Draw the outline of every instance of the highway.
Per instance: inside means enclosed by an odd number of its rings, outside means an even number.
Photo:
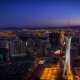
[[[40,80],[57,80],[58,76],[58,75],[60,71],[59,67],[56,65],[55,67],[54,65],[50,67],[47,67],[43,70]]]

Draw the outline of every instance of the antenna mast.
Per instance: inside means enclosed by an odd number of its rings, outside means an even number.
[[[68,31],[70,31],[70,18],[68,18]]]

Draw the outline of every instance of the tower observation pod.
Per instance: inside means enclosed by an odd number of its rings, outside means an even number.
[[[63,77],[67,79],[68,80],[73,80],[73,75],[71,70],[70,59],[70,51],[71,39],[73,35],[73,32],[69,31],[68,30],[65,34],[66,43],[66,47],[65,60],[63,73]]]

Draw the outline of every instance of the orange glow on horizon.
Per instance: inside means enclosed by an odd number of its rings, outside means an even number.
[[[64,21],[61,21],[49,22],[41,24],[35,24],[32,26],[41,26],[45,27],[48,26],[52,26],[57,27],[62,26],[66,27],[64,26],[69,26],[68,21],[67,19],[64,23]],[[70,20],[70,26],[80,26],[80,20]]]

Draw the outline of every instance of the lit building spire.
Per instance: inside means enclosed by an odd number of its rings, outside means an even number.
[[[70,59],[70,49],[71,41],[73,34],[74,33],[70,31],[70,20],[68,20],[68,30],[65,34],[66,44],[66,50],[65,57],[65,61],[64,65],[65,63],[64,67],[63,76],[67,77],[68,80],[73,80],[73,75],[71,70]]]

